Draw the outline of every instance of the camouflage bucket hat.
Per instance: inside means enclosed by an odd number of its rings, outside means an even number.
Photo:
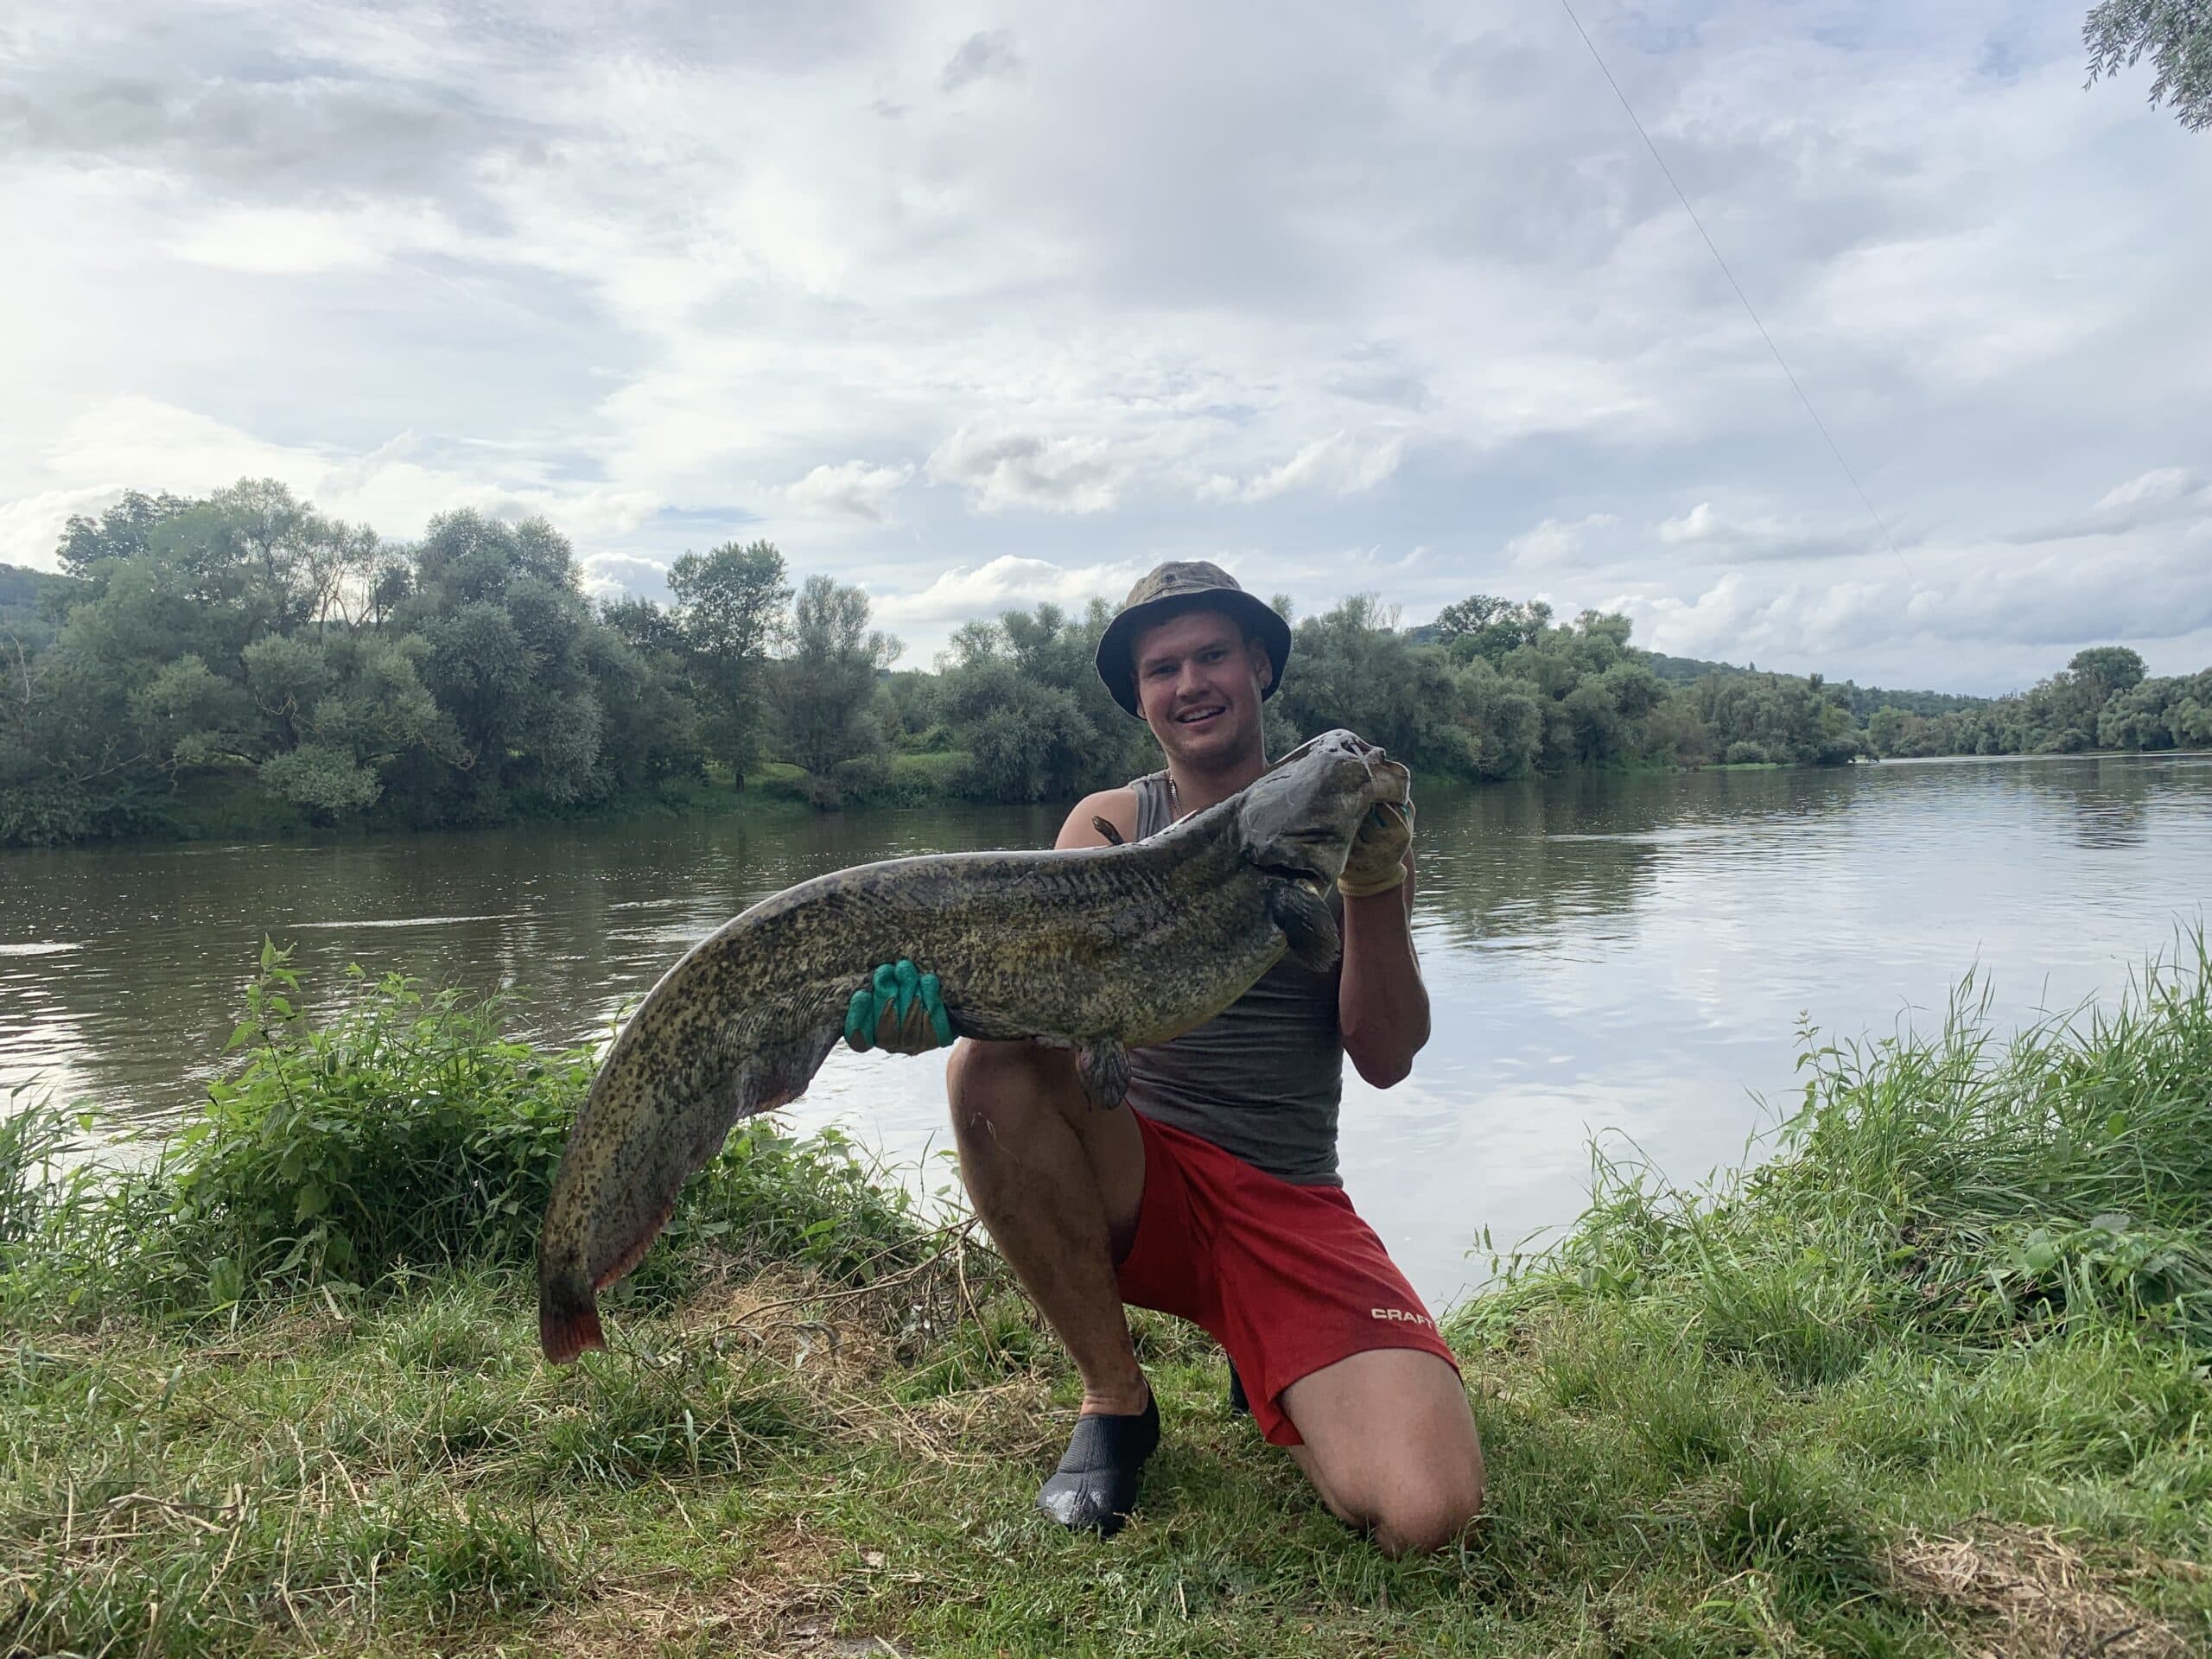
[[[1132,716],[1141,717],[1135,692],[1133,645],[1136,633],[1144,627],[1190,610],[1214,609],[1234,619],[1266,647],[1274,671],[1262,695],[1263,701],[1280,687],[1292,643],[1290,626],[1270,607],[1243,589],[1232,576],[1214,564],[1203,561],[1164,563],[1139,581],[1101,638],[1095,658],[1097,671],[1115,700]]]

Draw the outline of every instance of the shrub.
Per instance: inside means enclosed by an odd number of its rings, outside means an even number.
[[[411,1273],[462,1264],[522,1267],[533,1261],[537,1233],[569,1128],[597,1068],[589,1050],[546,1053],[499,1033],[499,1004],[348,970],[346,1004],[327,1025],[311,1024],[294,1007],[299,984],[280,950],[265,944],[245,1016],[230,1039],[241,1063],[211,1088],[202,1113],[168,1139],[149,1168],[96,1181],[84,1175],[43,1230],[58,1288],[80,1306],[119,1295],[144,1306],[203,1312],[331,1281],[380,1288]],[[636,1275],[647,1294],[678,1285],[703,1253],[760,1260],[802,1259],[841,1274],[896,1260],[918,1236],[903,1190],[878,1187],[836,1135],[798,1141],[760,1122],[744,1126],[687,1185],[664,1236]],[[0,1218],[9,1213],[5,1169],[0,1169]]]
[[[2195,935],[2182,963],[2153,963],[2114,1009],[2093,1008],[1996,1043],[1987,1024],[1987,997],[1963,986],[1939,1034],[1905,1033],[1870,1045],[1807,1043],[1802,1104],[1779,1128],[1779,1156],[1699,1197],[1677,1194],[1644,1170],[1601,1160],[1592,1209],[1554,1252],[1510,1268],[1512,1283],[1484,1315],[1560,1299],[1650,1300],[1673,1309],[1715,1357],[1756,1362],[1796,1382],[1840,1378],[1902,1333],[1963,1350],[1993,1351],[2017,1341],[2101,1327],[2172,1332],[2195,1345],[2212,1343],[2212,980],[2205,937]]]
[[[67,1123],[60,1110],[46,1102],[10,1095],[5,1102],[9,1109],[0,1113],[0,1266],[39,1232],[54,1199],[55,1156],[68,1144]]]

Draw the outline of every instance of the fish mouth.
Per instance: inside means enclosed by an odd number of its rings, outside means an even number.
[[[1318,897],[1328,887],[1332,878],[1310,867],[1277,861],[1266,862],[1255,862],[1254,868],[1264,874],[1290,881]]]

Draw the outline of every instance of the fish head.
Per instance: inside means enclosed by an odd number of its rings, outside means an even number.
[[[1408,769],[1388,759],[1383,750],[1346,730],[1325,732],[1287,755],[1236,798],[1239,837],[1247,863],[1296,881],[1319,893],[1339,877],[1361,824],[1376,803],[1406,804],[1411,797]]]

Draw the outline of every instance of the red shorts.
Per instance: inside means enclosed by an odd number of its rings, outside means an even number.
[[[1300,1445],[1302,1438],[1279,1403],[1283,1391],[1303,1377],[1359,1352],[1396,1348],[1422,1350],[1458,1365],[1426,1308],[1340,1187],[1295,1185],[1260,1170],[1198,1137],[1135,1114],[1144,1140],[1144,1188],[1135,1236],[1117,1271],[1123,1301],[1181,1317],[1199,1325],[1222,1344],[1238,1370],[1264,1438],[1277,1445]]]

